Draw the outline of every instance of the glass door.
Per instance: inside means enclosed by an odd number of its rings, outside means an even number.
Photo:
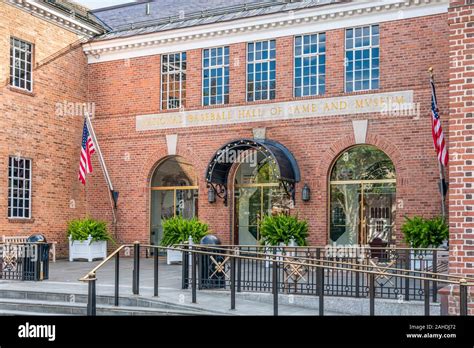
[[[256,245],[259,239],[259,224],[262,214],[262,190],[260,186],[255,186],[253,187],[244,187],[236,188],[238,192],[237,193],[236,206],[238,213],[237,217],[238,239],[236,242],[241,245]]]
[[[164,220],[177,216],[181,216],[186,219],[190,219],[197,216],[197,210],[198,190],[193,188],[179,188],[174,189],[152,189],[152,207],[156,210],[151,213],[151,239],[153,245],[159,245],[163,237],[163,224]]]
[[[259,227],[261,219],[265,216],[282,212],[288,212],[290,204],[290,198],[280,183],[277,175],[278,171],[275,163],[268,157],[259,157],[258,163],[249,163],[245,162],[240,164],[235,176],[234,197],[235,206],[234,223],[234,244],[245,245],[257,245],[260,241],[260,234]]]
[[[394,223],[395,207],[395,184],[391,183],[376,183],[372,184],[363,184],[363,225],[361,231],[361,243],[370,243],[376,238],[385,243],[388,243],[392,237],[392,231]]]
[[[152,206],[154,209],[151,214],[151,241],[153,245],[159,245],[163,236],[163,231],[162,224],[163,220],[170,218],[174,216],[174,190],[153,190],[152,193]]]
[[[240,245],[255,245],[259,243],[260,237],[259,225],[262,218],[269,215],[288,211],[285,207],[285,199],[287,195],[283,188],[278,184],[250,184],[246,185],[236,186],[236,213],[238,234],[236,242]]]
[[[359,240],[360,219],[361,188],[361,184],[339,184],[337,185],[331,185],[331,203],[330,220],[331,238],[332,242],[343,245],[350,244],[357,244]]]

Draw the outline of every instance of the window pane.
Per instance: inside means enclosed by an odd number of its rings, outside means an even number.
[[[379,65],[380,54],[378,45],[379,43],[378,39],[379,31],[378,25],[373,25],[352,29],[346,30],[346,62],[345,66],[346,88],[346,92],[362,90],[368,90],[378,88],[378,83],[379,75],[377,70],[376,75],[371,75]],[[354,45],[351,43],[354,37]]]
[[[31,197],[30,185],[31,179],[31,160],[27,159],[20,159],[10,156],[9,161],[8,176],[9,174],[8,187],[8,217],[15,218],[30,218],[30,213],[29,209]]]
[[[10,38],[10,84],[12,86],[30,91],[32,90],[32,44],[19,40],[15,38]]]
[[[323,94],[323,90],[317,85],[324,84],[325,60],[325,48],[321,48],[325,41],[325,36],[324,32],[319,34],[314,34],[299,36],[295,38],[295,51],[294,64],[295,68],[294,75],[294,96],[310,96]],[[298,49],[298,44],[303,43],[303,49]]]
[[[270,92],[270,88],[276,84],[276,77],[275,72],[276,68],[275,47],[275,40],[266,40],[249,44],[247,67],[247,100],[249,101],[273,99],[275,94]],[[252,46],[255,46],[255,55],[253,52]]]
[[[166,54],[162,56],[162,109],[174,109],[182,107],[185,107],[186,83],[186,53],[175,53],[171,54]]]
[[[229,84],[229,61],[228,57],[229,47],[225,46],[226,47],[221,47],[205,50],[205,57],[208,56],[208,58],[204,58],[203,77],[203,106],[212,105],[229,103],[228,102],[229,87],[225,88],[223,87]],[[213,87],[209,90],[205,90],[209,85]],[[224,57],[224,53],[227,54],[225,60]],[[204,99],[204,95],[209,96]],[[208,64],[205,63],[207,59]]]

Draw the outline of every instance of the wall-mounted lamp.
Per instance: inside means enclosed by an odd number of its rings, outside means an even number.
[[[308,185],[306,184],[305,184],[302,190],[302,199],[304,202],[308,202],[310,200],[311,192],[311,191]]]
[[[208,189],[208,202],[211,203],[215,203],[216,201],[216,194],[214,189],[211,185]]]

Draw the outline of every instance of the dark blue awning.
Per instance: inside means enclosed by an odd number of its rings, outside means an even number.
[[[226,161],[219,161],[223,153],[231,151],[241,151],[254,150],[263,153],[274,160],[279,170],[278,179],[285,182],[296,183],[300,181],[300,171],[296,160],[291,152],[285,146],[275,141],[269,140],[239,139],[230,142],[219,149],[212,158],[206,170],[205,176],[208,183],[227,186],[229,172],[234,163]]]

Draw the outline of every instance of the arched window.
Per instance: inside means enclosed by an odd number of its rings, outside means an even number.
[[[391,243],[395,211],[396,175],[394,165],[388,156],[382,151],[374,146],[368,145],[358,145],[347,150],[340,155],[334,164],[330,176],[330,217],[329,232],[330,242],[340,244],[368,244],[379,238],[379,242]]]
[[[163,232],[162,224],[163,220],[176,216],[182,216],[185,218],[192,218],[197,216],[198,200],[198,193],[197,178],[193,166],[180,156],[174,156],[166,159],[160,163],[153,174],[151,182],[151,209],[150,213],[151,219],[151,243],[154,245],[160,244],[162,238]]]

